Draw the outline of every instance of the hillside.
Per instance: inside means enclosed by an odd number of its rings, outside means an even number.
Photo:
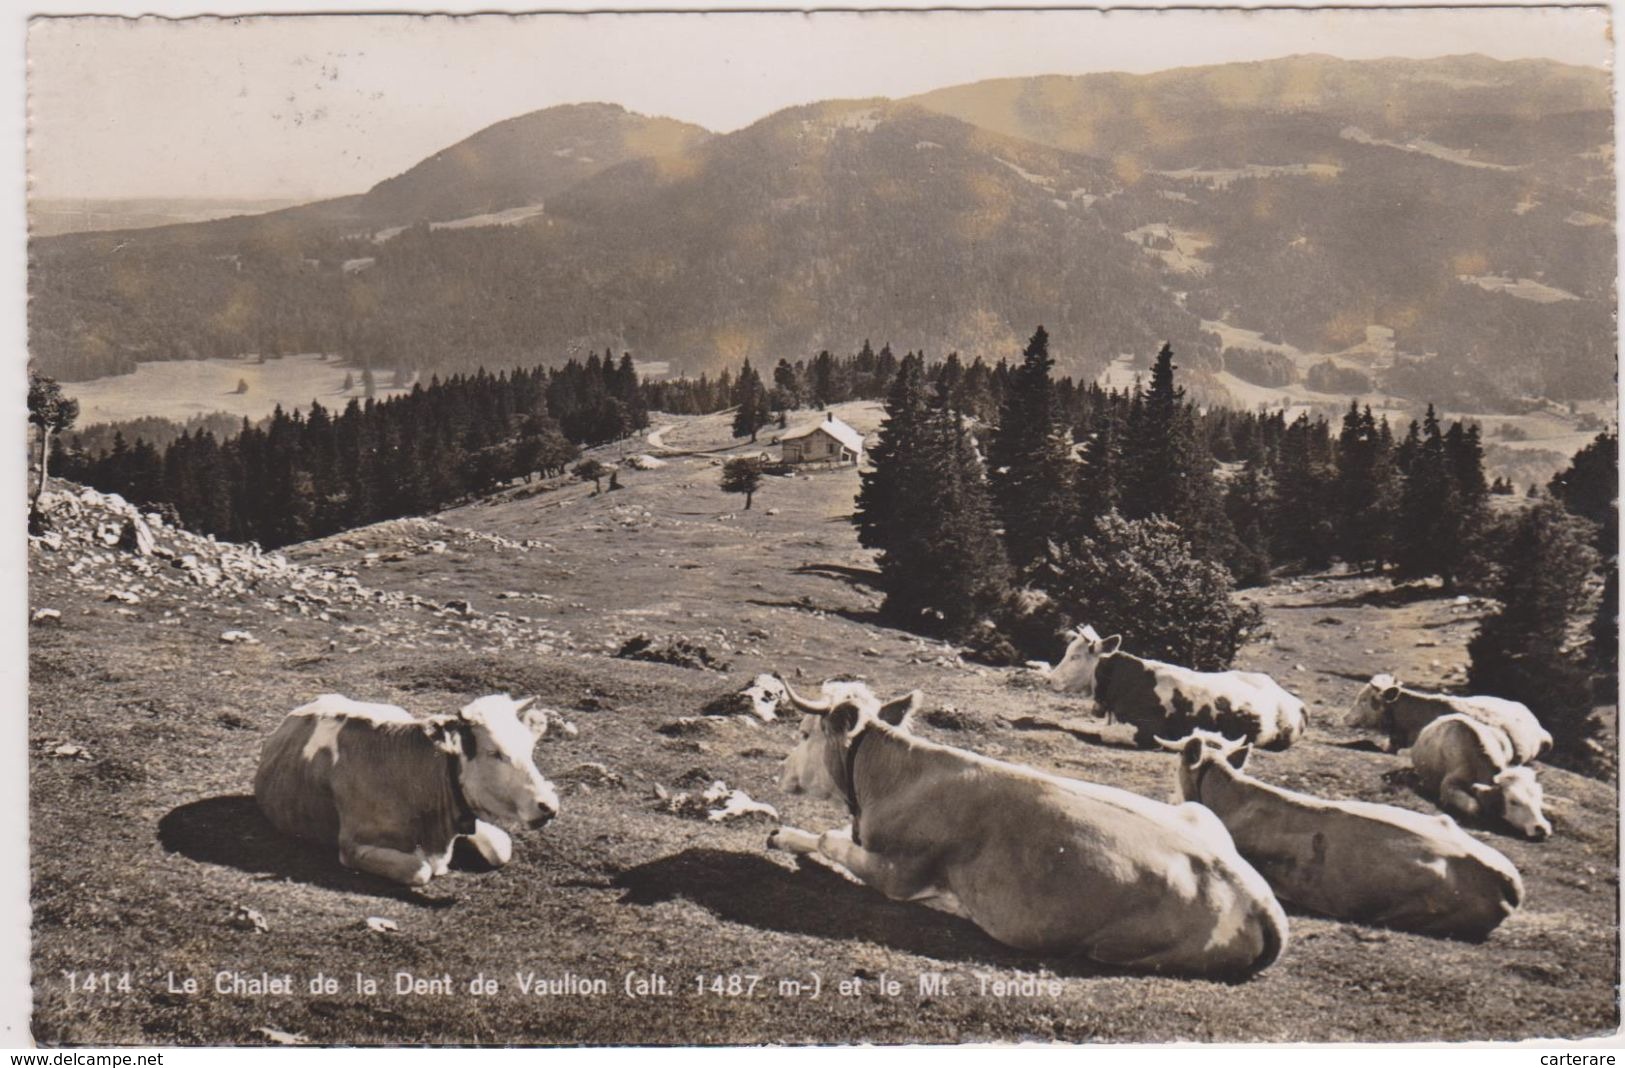
[[[923,735],[980,752],[1164,798],[1174,786],[1171,757],[1127,748],[1128,728],[1085,718],[1079,703],[1035,688],[1027,672],[964,663],[952,648],[878,625],[872,563],[847,522],[857,478],[850,469],[766,482],[749,513],[717,488],[718,462],[734,451],[725,416],[657,419],[652,435],[598,453],[660,452],[665,467],[623,473],[624,490],[597,496],[583,483],[525,487],[429,519],[396,521],[266,556],[157,528],[160,555],[140,556],[105,545],[123,520],[115,501],[55,499],[59,538],[30,545],[30,606],[57,611],[31,626],[30,772],[36,1036],[42,1043],[277,1042],[260,1028],[320,1041],[504,1043],[789,1042],[1453,1040],[1592,1036],[1618,1027],[1616,787],[1542,766],[1554,838],[1538,845],[1475,829],[1523,870],[1528,903],[1482,946],[1446,942],[1292,915],[1292,941],[1279,964],[1239,986],[1128,976],[1013,954],[958,920],[896,903],[762,848],[770,820],[709,823],[671,815],[654,790],[692,791],[720,778],[808,828],[841,822],[836,806],[778,792],[778,764],[797,738],[794,724],[703,713],[709,703],[773,668],[802,684],[856,670],[885,692],[924,689]],[[496,690],[536,695],[576,729],[549,733],[537,762],[562,791],[563,815],[544,831],[517,834],[514,864],[493,874],[454,873],[413,895],[343,871],[327,856],[273,835],[247,798],[260,742],[288,710],[328,690],[432,713]],[[1257,755],[1254,773],[1292,788],[1433,810],[1409,785],[1404,762],[1340,727],[1340,714],[1372,671],[1387,670],[1427,688],[1456,682],[1482,602],[1399,595],[1370,580],[1326,574],[1258,591],[1271,636],[1244,648],[1240,664],[1272,673],[1309,702],[1312,734],[1286,753]],[[308,975],[496,975],[503,989],[490,998],[301,993],[255,999],[212,993],[215,971]],[[611,656],[636,636],[686,639],[728,666],[713,672]],[[513,978],[517,971],[609,979],[608,997],[523,997]],[[70,995],[58,976],[92,961],[132,971],[130,991]],[[759,973],[770,991],[748,999],[695,993],[695,976]],[[779,979],[862,979],[860,998],[780,996]],[[979,979],[1059,978],[1059,996],[984,997]],[[638,1002],[617,993],[627,970],[668,975],[677,994]],[[836,413],[862,431],[878,425],[878,406],[854,403]],[[945,973],[953,993],[921,998],[916,975]],[[168,992],[167,972],[202,980],[197,996]],[[875,991],[882,973],[905,982],[897,999]],[[370,932],[367,917],[395,920],[396,933]]]

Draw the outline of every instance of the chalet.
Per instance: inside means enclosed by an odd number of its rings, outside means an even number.
[[[787,464],[820,463],[840,464],[861,463],[863,452],[863,435],[830,413],[826,413],[825,420],[788,431],[777,439],[782,448],[782,461]]]

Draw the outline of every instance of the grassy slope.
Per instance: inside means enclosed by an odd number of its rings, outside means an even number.
[[[366,586],[469,599],[480,613],[528,613],[535,621],[499,642],[459,621],[388,607],[351,610],[334,650],[335,623],[199,598],[183,618],[154,598],[125,619],[67,575],[63,559],[35,553],[31,601],[63,610],[62,626],[33,628],[31,735],[37,1037],[44,1043],[253,1042],[259,1026],[340,1042],[662,1042],[1060,1040],[1415,1040],[1590,1035],[1617,1027],[1617,793],[1611,785],[1543,768],[1556,838],[1540,846],[1478,831],[1524,871],[1529,903],[1484,945],[1453,944],[1295,915],[1286,956],[1254,981],[1234,986],[1100,973],[1076,962],[1023,960],[957,919],[899,904],[763,849],[767,822],[708,825],[659,812],[651,790],[725,779],[807,828],[840,822],[835,806],[781,795],[774,784],[794,728],[724,719],[688,736],[656,731],[771,666],[808,681],[856,669],[887,692],[922,686],[930,709],[952,704],[972,720],[968,730],[921,732],[983,752],[1163,797],[1173,788],[1170,757],[1130,749],[1122,727],[1090,727],[1097,740],[1008,726],[1016,715],[1080,716],[1075,703],[1026,687],[1015,672],[959,665],[944,647],[874,625],[866,559],[845,520],[857,477],[850,469],[767,483],[748,514],[716,488],[715,455],[685,455],[656,472],[628,472],[625,490],[596,498],[582,485],[442,515],[447,524],[547,543],[529,554],[464,539],[365,567],[364,553],[419,546],[431,536],[399,524],[302,549],[293,555],[357,566]],[[564,816],[544,832],[517,834],[514,864],[497,874],[454,873],[418,895],[340,870],[326,855],[273,836],[247,799],[260,740],[290,708],[328,689],[432,712],[501,688],[538,694],[579,726],[578,737],[549,736],[537,750],[544,772],[563,785],[581,762],[603,762],[625,785],[563,786]],[[1405,784],[1402,759],[1378,753],[1336,723],[1363,675],[1384,668],[1422,685],[1448,681],[1479,609],[1439,599],[1388,604],[1368,580],[1316,577],[1261,594],[1276,639],[1244,650],[1242,664],[1272,672],[1311,702],[1313,735],[1288,753],[1258,755],[1252,771],[1285,786],[1430,810]],[[252,999],[164,993],[165,971],[210,977],[226,969],[344,976],[338,995]],[[356,996],[348,983],[355,970],[389,981],[395,971],[499,976],[504,990],[493,998]],[[733,661],[728,676],[601,655],[637,633],[684,635]],[[608,978],[604,998],[522,997],[512,979],[519,970]],[[1061,997],[996,999],[975,994],[977,977],[1040,974],[1063,977]],[[137,988],[128,994],[67,995],[59,969],[132,968]],[[695,974],[760,973],[771,992],[747,999],[693,994]],[[703,449],[726,443],[720,420],[677,421],[666,446]],[[641,1002],[619,996],[623,975],[662,971],[680,992]],[[819,1001],[777,997],[776,980],[818,973],[826,985]],[[951,995],[920,998],[914,976],[932,970],[953,976]],[[239,931],[228,922],[237,905],[262,913],[268,932]],[[248,625],[263,645],[221,646],[221,629]],[[89,749],[90,763],[49,755],[64,740]],[[863,430],[879,418],[868,404],[842,413]],[[882,972],[905,981],[897,999],[875,992]],[[396,919],[396,935],[370,934],[366,916]],[[857,975],[864,992],[840,998],[829,985]]]

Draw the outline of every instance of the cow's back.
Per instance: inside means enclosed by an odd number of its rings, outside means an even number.
[[[1474,939],[1484,937],[1522,903],[1522,884],[1516,869],[1505,857],[1472,838],[1447,817],[1429,816],[1393,806],[1360,801],[1320,799],[1248,779],[1230,795],[1234,802],[1214,801],[1239,850],[1259,871],[1282,900],[1334,918],[1366,922],[1419,933]]]
[[[333,790],[332,776],[337,746],[337,731],[343,722],[335,717],[296,712],[289,714],[263,745],[254,785],[257,804],[270,823],[283,833],[331,844],[338,841],[339,818]],[[323,745],[318,730],[333,732],[332,746]]]
[[[1286,749],[1303,730],[1302,703],[1268,676],[1253,672],[1206,672],[1152,661],[1147,663],[1153,668],[1156,693],[1166,718],[1158,731],[1165,737],[1184,737],[1197,728],[1213,730],[1228,738],[1243,738],[1266,749]]]
[[[975,854],[953,866],[952,889],[973,920],[1000,941],[1035,953],[1082,954],[1109,963],[1204,974],[1247,973],[1270,964],[1286,939],[1286,918],[1264,880],[1240,857],[1220,821],[1198,805],[1171,806],[1111,787],[1051,776],[1029,769],[987,761],[973,779],[946,784],[953,796],[920,801],[938,804],[941,813],[964,812],[967,821],[956,829],[962,841],[977,843]]]
[[[1512,742],[1503,732],[1465,714],[1454,713],[1431,721],[1421,731],[1411,749],[1411,760],[1424,789],[1436,796],[1441,783],[1448,779],[1467,782],[1488,783],[1513,762]]]
[[[1448,715],[1463,715],[1505,735],[1511,747],[1511,762],[1519,764],[1528,763],[1544,755],[1551,748],[1551,737],[1531,711],[1521,703],[1493,697],[1474,697],[1466,698],[1401,691],[1395,702],[1390,733],[1395,750],[1413,746],[1429,724]]]

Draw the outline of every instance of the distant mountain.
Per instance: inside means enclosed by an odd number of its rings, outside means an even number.
[[[31,236],[45,236],[99,230],[135,229],[203,221],[235,215],[271,212],[296,205],[301,200],[285,198],[52,198],[30,197],[28,203],[28,225]]]
[[[500,122],[432,156],[402,174],[379,183],[360,199],[358,210],[365,217],[389,225],[453,220],[533,205],[628,159],[679,156],[711,136],[705,129],[666,118],[647,118],[612,104],[595,103],[551,108]]]
[[[388,349],[416,363],[449,351],[525,354],[612,345],[699,371],[751,357],[758,364],[854,347],[866,336],[932,351],[1009,355],[1039,321],[1049,325],[1058,354],[1079,366],[1101,367],[1116,353],[1165,336],[1198,347],[1197,321],[1157,284],[1156,273],[1095,204],[1122,191],[1119,181],[1097,161],[995,134],[916,107],[875,101],[825,103],[786,110],[732,135],[712,139],[681,158],[632,161],[556,196],[543,223],[515,231],[438,232],[392,242],[372,279],[392,286]]]
[[[1176,70],[1141,76],[1116,74],[996,80],[927,93],[914,102],[1000,132],[1109,160],[1116,174],[1172,179],[1174,190],[1136,182],[1137,232],[1193,312],[1318,353],[1343,352],[1397,394],[1455,400],[1494,395],[1602,396],[1613,389],[1615,248],[1612,101],[1607,72],[1544,61],[1501,62],[1480,56],[1358,62],[1302,55],[1276,61]],[[1365,346],[1372,329],[1392,333],[1392,353]]]
[[[1204,388],[1227,381],[1226,349],[1251,348],[1285,356],[1298,380],[1371,388],[1463,407],[1533,394],[1562,398],[1607,396],[1614,386],[1612,120],[1607,73],[1546,62],[1505,63],[1480,57],[1359,63],[1314,56],[1152,74],[1013,79],[945,89],[903,102],[837,101],[790,109],[726,136],[600,104],[551,109],[492,126],[362,195],[257,217],[120,235],[77,235],[32,242],[31,352],[63,377],[96,377],[144,360],[260,350],[338,352],[355,361],[436,371],[549,360],[608,346],[692,372],[854,348],[865,337],[940,354],[1012,356],[1035,324],[1045,323],[1064,371],[1090,375],[1122,352],[1147,356],[1168,339]]]

